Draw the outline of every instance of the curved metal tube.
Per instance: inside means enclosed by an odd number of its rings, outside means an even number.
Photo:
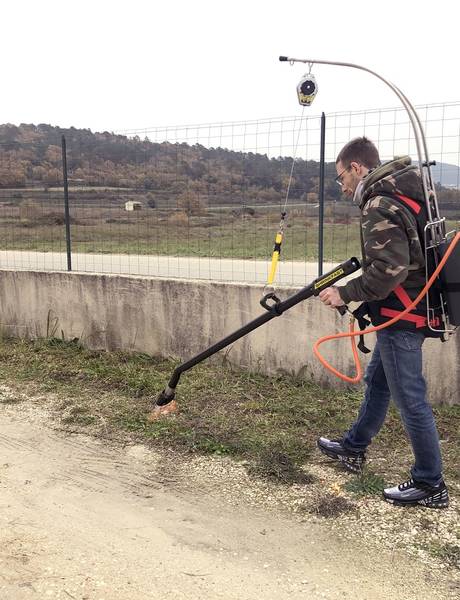
[[[418,157],[424,196],[428,214],[429,221],[440,221],[438,204],[436,194],[430,169],[430,163],[426,141],[422,124],[415,109],[406,96],[392,83],[377,73],[368,68],[353,63],[310,59],[299,59],[283,56],[279,56],[280,61],[284,61],[292,63],[297,62],[312,64],[322,64],[355,68],[370,73],[385,83],[397,96],[405,108],[410,120],[414,133]],[[433,198],[433,207],[430,199]],[[423,146],[424,158],[422,153]],[[424,169],[426,169],[426,176]]]

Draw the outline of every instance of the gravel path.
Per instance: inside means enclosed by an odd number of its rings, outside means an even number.
[[[455,599],[460,591],[458,574],[439,561],[431,561],[427,555],[409,555],[404,539],[432,526],[448,540],[458,526],[457,506],[443,512],[394,509],[377,499],[360,500],[351,511],[328,520],[311,510],[318,502],[318,496],[328,499],[342,496],[340,484],[346,476],[320,462],[310,469],[316,484],[286,487],[248,477],[245,467],[225,458],[181,457],[131,443],[112,442],[58,429],[42,398],[32,398],[17,405],[7,403],[9,390],[3,385],[0,390],[0,539],[0,599],[11,600],[56,598],[86,600],[206,599],[257,600],[314,598],[368,600]]]

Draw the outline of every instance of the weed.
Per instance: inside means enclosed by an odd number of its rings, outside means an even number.
[[[436,524],[425,516],[422,516],[419,521],[419,525],[422,530],[424,530],[428,531],[434,529],[436,526]]]
[[[360,475],[352,479],[345,484],[345,489],[350,492],[363,496],[368,495],[380,495],[385,487],[385,482],[383,478],[370,471],[365,469]]]
[[[315,504],[307,509],[310,513],[318,515],[325,518],[335,518],[342,514],[356,511],[356,507],[352,502],[341,496],[335,496],[331,494],[327,494],[317,499]]]
[[[435,556],[439,558],[450,566],[456,568],[460,568],[460,546],[455,544],[447,543],[442,544],[432,544],[429,548],[429,552]]]
[[[277,450],[268,449],[256,457],[256,462],[248,467],[248,473],[254,476],[263,477],[282,484],[312,484],[316,479],[311,475],[300,469],[290,457]]]
[[[13,405],[21,403],[24,399],[17,396],[3,395],[1,396],[0,397],[0,404],[9,405]]]
[[[79,338],[74,338],[71,340],[65,340],[64,336],[60,338],[54,337],[49,337],[41,341],[43,344],[50,347],[60,347],[64,349],[67,348],[82,348],[80,344]]]
[[[223,455],[227,454],[231,454],[232,449],[224,444],[212,439],[203,438],[197,441],[196,448],[201,451],[208,454]]]
[[[88,426],[92,424],[96,421],[96,417],[88,413],[88,409],[86,407],[78,406],[78,405],[71,408],[67,415],[63,416],[61,420],[63,424],[68,425]]]

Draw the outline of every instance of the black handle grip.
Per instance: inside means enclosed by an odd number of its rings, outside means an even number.
[[[345,305],[340,306],[336,307],[341,316],[343,316],[347,313],[348,307]]]
[[[288,57],[286,56],[279,56],[279,61],[286,62],[284,61],[288,61]]]

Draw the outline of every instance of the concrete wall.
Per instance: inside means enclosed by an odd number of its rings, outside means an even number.
[[[79,338],[88,348],[121,349],[186,360],[263,313],[259,303],[263,287],[256,285],[95,274],[2,270],[0,274],[0,326],[4,332],[14,336],[31,338],[64,333],[66,339]],[[311,378],[323,384],[338,386],[344,385],[322,367],[313,355],[312,346],[318,337],[332,332],[346,330],[349,320],[324,307],[317,299],[309,299],[236,342],[213,360],[221,360],[224,353],[228,362],[267,374],[286,373]],[[425,348],[425,367],[431,402],[436,403],[459,404],[460,378],[460,334],[444,345],[436,340],[427,340]],[[344,340],[323,345],[325,357],[341,371],[351,374],[353,370],[349,340]],[[282,299],[293,293],[295,289],[281,288],[278,293]],[[373,346],[373,336],[368,336],[367,345]],[[367,360],[361,355],[364,365]]]

